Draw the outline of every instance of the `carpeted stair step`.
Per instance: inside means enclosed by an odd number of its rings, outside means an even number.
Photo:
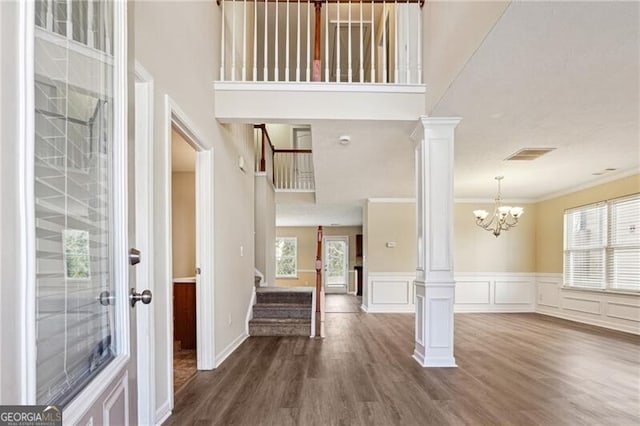
[[[254,336],[310,336],[311,324],[311,319],[275,318],[257,318],[249,321],[249,335]]]
[[[311,305],[308,303],[303,304],[283,303],[259,303],[253,306],[253,319],[266,318],[293,318],[310,320],[312,312]]]
[[[264,287],[262,288],[258,288],[256,292],[256,300],[258,304],[278,303],[281,304],[312,304],[312,291],[308,289],[291,289],[272,287]]]

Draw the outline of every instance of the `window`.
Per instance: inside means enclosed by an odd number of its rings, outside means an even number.
[[[121,352],[118,340],[116,307],[114,303],[115,285],[113,261],[114,237],[117,227],[114,214],[114,166],[116,145],[114,115],[115,105],[124,102],[115,91],[117,69],[121,68],[109,48],[96,53],[95,48],[111,45],[114,1],[72,2],[61,1],[39,1],[35,3],[35,51],[34,84],[35,120],[34,173],[36,268],[36,403],[40,405],[66,405]]]
[[[640,291],[640,194],[567,210],[564,219],[565,238],[564,243],[564,284],[570,287],[632,291]]]
[[[276,277],[281,278],[297,278],[297,238],[293,237],[277,237],[275,242],[276,272]]]

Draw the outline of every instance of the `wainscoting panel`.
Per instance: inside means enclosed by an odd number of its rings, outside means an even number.
[[[456,286],[454,312],[535,312],[535,290],[536,276],[532,273],[455,273]]]
[[[563,288],[562,274],[538,274],[536,288],[536,312],[548,315],[636,334],[640,334],[640,295],[601,291],[580,290]]]
[[[367,278],[368,290],[366,293],[369,301],[363,301],[363,308],[368,312],[415,312],[414,301],[414,287],[415,273],[397,273],[369,272]]]
[[[534,296],[535,281],[535,277],[531,276],[528,280],[496,280],[494,288],[495,290],[494,303],[503,305],[506,304],[532,305]]]
[[[581,297],[577,297],[564,295],[563,298],[562,309],[567,310],[594,315],[601,315],[601,301],[588,298]]]
[[[544,278],[540,278],[537,282],[537,306],[545,306],[555,308],[559,308],[560,298],[560,290],[557,282],[550,280],[545,280]]]

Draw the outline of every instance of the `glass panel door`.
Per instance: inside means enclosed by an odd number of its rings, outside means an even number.
[[[324,276],[325,286],[326,293],[333,292],[347,292],[348,276],[348,241],[347,237],[325,237],[324,246],[324,258],[325,272]]]

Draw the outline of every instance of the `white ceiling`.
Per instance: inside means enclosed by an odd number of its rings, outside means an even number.
[[[638,3],[584,2],[513,2],[436,106],[432,116],[462,116],[463,120],[456,130],[455,164],[455,193],[458,198],[489,197],[495,190],[494,175],[504,175],[503,187],[505,196],[536,199],[600,179],[592,174],[611,167],[625,172],[640,165],[639,59],[640,39]],[[523,147],[556,147],[554,151],[534,161],[504,162],[504,158]]]
[[[493,199],[496,189],[494,175],[504,175],[503,193],[506,198],[532,201],[577,187],[596,183],[604,177],[592,175],[608,168],[618,169],[604,176],[610,178],[640,169],[640,3],[584,2],[513,2],[435,106],[431,116],[459,116],[463,118],[456,131],[455,164],[455,196],[459,199]],[[309,216],[318,221],[313,224],[327,223],[321,213],[336,211],[323,204],[357,207],[368,197],[412,197],[414,193],[414,168],[413,151],[409,137],[415,123],[387,122],[328,121],[311,123],[318,206],[296,207],[286,213],[279,207],[278,214]],[[505,158],[524,147],[555,147],[554,151],[533,161],[505,162]],[[339,145],[338,138],[344,134],[351,135],[351,143],[346,146]]]
[[[353,226],[362,225],[362,207],[355,205],[323,204],[301,204],[276,204],[276,226]]]

